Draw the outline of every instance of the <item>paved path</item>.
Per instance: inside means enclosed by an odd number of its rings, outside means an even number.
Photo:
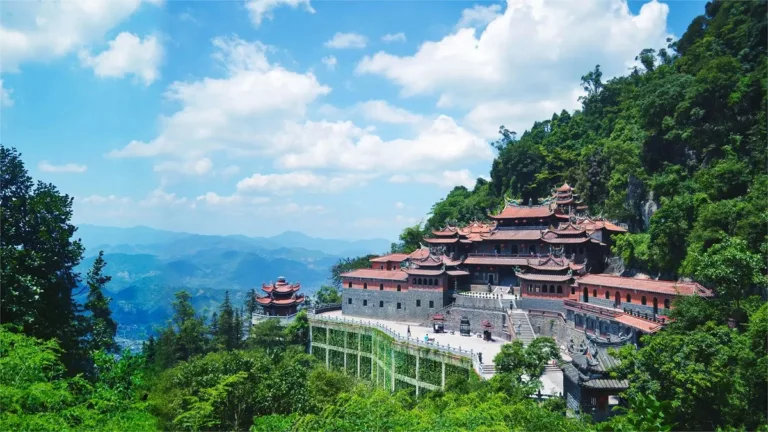
[[[486,341],[473,335],[469,337],[461,336],[457,333],[453,335],[449,333],[434,333],[432,328],[420,326],[419,323],[392,321],[353,316],[346,314],[342,315],[340,310],[324,313],[321,315],[336,316],[342,316],[361,320],[385,326],[404,337],[407,337],[407,329],[410,325],[411,334],[411,338],[419,338],[423,340],[424,336],[427,335],[441,345],[450,345],[450,346],[482,353],[482,362],[488,364],[493,363],[493,359],[500,350],[502,345],[507,342],[502,339],[496,338],[492,341]]]

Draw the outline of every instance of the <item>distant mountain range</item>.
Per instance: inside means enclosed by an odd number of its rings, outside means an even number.
[[[192,296],[196,309],[211,312],[223,298],[225,290],[229,290],[235,305],[243,305],[246,291],[282,276],[302,283],[302,292],[309,295],[329,279],[331,266],[341,258],[387,252],[391,242],[385,239],[353,240],[324,239],[311,237],[299,232],[289,231],[273,237],[262,237],[201,235],[160,230],[142,226],[122,228],[88,225],[80,225],[75,236],[80,238],[86,249],[85,258],[78,268],[84,278],[100,249],[104,251],[107,263],[106,272],[113,279],[108,285],[108,295],[112,297],[112,310],[123,331],[128,331],[128,338],[136,338],[170,318],[172,300],[176,291],[186,289]]]

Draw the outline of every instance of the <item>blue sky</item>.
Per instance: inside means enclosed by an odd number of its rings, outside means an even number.
[[[477,177],[488,175],[493,154],[489,145],[501,124],[520,132],[557,111],[578,109],[579,77],[599,63],[607,77],[624,73],[642,48],[664,46],[666,37],[679,37],[693,18],[703,12],[704,2],[622,2],[617,0],[474,2],[453,1],[377,2],[285,0],[204,1],[112,0],[105,2],[5,2],[0,10],[0,123],[3,144],[19,149],[33,177],[54,183],[75,198],[75,222],[117,226],[146,225],[159,228],[211,234],[269,235],[296,229],[315,236],[347,238],[396,237],[402,228],[426,217],[432,204],[457,184],[472,185]]]

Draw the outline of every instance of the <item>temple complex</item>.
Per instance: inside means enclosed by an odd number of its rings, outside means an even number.
[[[627,232],[626,225],[590,215],[573,188],[566,183],[538,204],[509,201],[499,213],[489,216],[489,222],[474,221],[463,227],[449,225],[433,231],[422,247],[409,254],[390,254],[371,259],[370,266],[343,274],[342,314],[346,315],[414,323],[456,333],[477,335],[482,338],[521,339],[525,345],[537,336],[552,336],[573,361],[563,366],[563,388],[568,407],[574,411],[588,413],[601,420],[609,415],[618,395],[628,383],[610,378],[608,371],[618,361],[608,355],[607,349],[627,344],[640,345],[642,336],[660,331],[668,321],[673,299],[682,296],[712,297],[713,292],[696,283],[656,280],[605,274],[614,235]]]
[[[297,294],[300,289],[300,283],[289,284],[284,276],[279,276],[276,282],[268,284],[262,284],[262,290],[267,294],[264,296],[256,296],[256,303],[260,306],[262,315],[278,317],[286,317],[296,314],[299,306],[306,300],[303,294]]]

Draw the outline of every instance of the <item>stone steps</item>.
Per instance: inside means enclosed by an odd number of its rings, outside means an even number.
[[[517,323],[520,322],[521,325],[519,334],[517,334],[517,339],[521,340],[526,347],[536,336],[529,321],[527,312],[518,309],[513,311],[509,314],[510,322],[516,328]]]

